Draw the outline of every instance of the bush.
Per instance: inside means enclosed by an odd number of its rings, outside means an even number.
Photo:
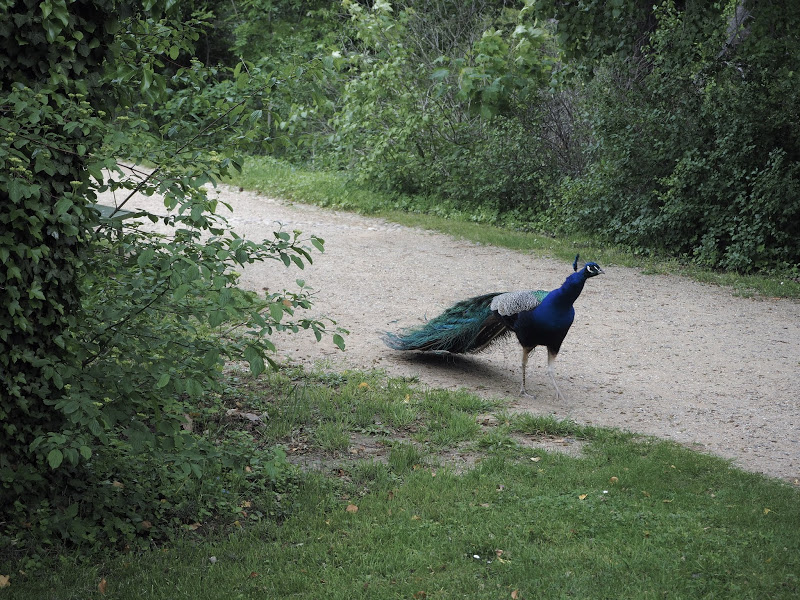
[[[189,426],[189,418],[203,399],[219,391],[219,376],[226,361],[247,362],[255,375],[263,371],[274,347],[269,338],[273,331],[311,329],[319,340],[331,324],[295,314],[311,306],[309,294],[300,280],[297,290],[258,295],[236,289],[239,269],[248,264],[267,259],[302,268],[324,244],[320,238],[278,230],[271,239],[258,242],[239,238],[216,213],[217,201],[207,196],[205,184],[218,180],[237,163],[233,152],[246,99],[202,105],[220,110],[155,129],[138,117],[143,99],[156,103],[169,94],[167,77],[157,71],[163,56],[178,54],[196,37],[185,22],[168,25],[141,14],[119,23],[113,4],[84,1],[67,10],[65,3],[50,2],[50,14],[34,2],[15,4],[16,31],[0,26],[0,38],[19,51],[1,59],[12,78],[3,78],[0,150],[1,283],[5,310],[0,312],[0,544],[22,550],[62,543],[101,545],[164,538],[175,525],[202,521],[213,508],[225,505],[220,490],[248,470],[259,472],[266,486],[280,482],[284,468],[279,453],[255,452],[243,444],[215,445]],[[170,216],[120,213],[127,200],[109,217],[102,218],[94,206],[98,192],[110,189],[129,198],[136,192],[162,195]],[[122,156],[145,159],[160,166],[135,177],[121,176],[114,159]],[[170,75],[185,86],[208,77],[194,65]],[[232,139],[217,152],[201,152],[195,145],[206,137]],[[144,226],[141,221],[159,222],[166,235]],[[167,144],[161,134],[175,130],[177,143]],[[337,332],[333,341],[341,348],[344,341]]]
[[[800,202],[798,172],[800,165],[800,131],[796,118],[800,103],[790,89],[800,61],[800,52],[788,42],[792,35],[787,23],[800,21],[796,10],[788,16],[775,8],[759,7],[759,23],[733,54],[722,55],[728,23],[727,15],[710,10],[704,13],[678,12],[667,3],[659,13],[659,28],[644,60],[608,59],[589,86],[583,110],[596,138],[594,157],[584,179],[565,181],[564,192],[573,200],[565,219],[611,240],[644,251],[660,250],[692,259],[704,265],[742,271],[777,268],[800,263],[800,250],[794,242],[800,232]]]

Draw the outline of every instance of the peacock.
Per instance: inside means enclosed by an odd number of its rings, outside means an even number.
[[[526,391],[526,370],[529,356],[536,346],[546,346],[548,353],[547,375],[554,386],[558,400],[565,401],[554,376],[554,361],[574,320],[575,313],[573,305],[581,293],[587,279],[605,273],[596,262],[587,262],[579,272],[577,255],[573,264],[574,271],[559,288],[551,291],[536,290],[490,293],[467,299],[457,303],[421,326],[396,333],[387,333],[383,339],[388,347],[402,351],[415,350],[428,352],[475,353],[486,349],[494,342],[514,333],[522,347],[522,383],[519,395],[533,397]]]

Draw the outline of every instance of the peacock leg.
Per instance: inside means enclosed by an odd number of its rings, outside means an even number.
[[[533,398],[534,396],[526,391],[526,374],[527,366],[529,355],[533,350],[535,348],[527,348],[523,347],[522,360],[522,386],[520,392],[520,396],[529,397]]]
[[[561,402],[566,402],[565,398],[561,392],[556,382],[554,374],[554,363],[558,352],[554,352],[548,349],[548,360],[547,373],[555,389],[557,397]]]

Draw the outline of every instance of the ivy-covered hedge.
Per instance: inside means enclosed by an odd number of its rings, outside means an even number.
[[[71,331],[81,310],[79,283],[85,257],[87,228],[96,218],[89,207],[93,199],[89,184],[90,173],[99,166],[90,154],[102,145],[105,130],[95,111],[105,93],[99,77],[118,22],[114,1],[77,1],[67,9],[66,2],[25,0],[6,4],[0,26],[0,143],[0,282],[4,310],[0,311],[0,478],[5,493],[27,491],[52,485],[46,474],[48,454],[55,449],[33,443],[66,427],[65,414],[53,408],[65,397],[67,376],[80,366],[69,352]],[[85,456],[91,451],[80,444],[73,450]]]

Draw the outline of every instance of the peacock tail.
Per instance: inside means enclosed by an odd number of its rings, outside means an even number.
[[[440,315],[419,327],[404,330],[398,334],[388,333],[383,338],[385,343],[390,347],[397,350],[443,351],[454,353],[479,352],[495,341],[510,333],[502,319],[491,307],[492,300],[500,293],[491,293],[461,301],[446,310]]]

